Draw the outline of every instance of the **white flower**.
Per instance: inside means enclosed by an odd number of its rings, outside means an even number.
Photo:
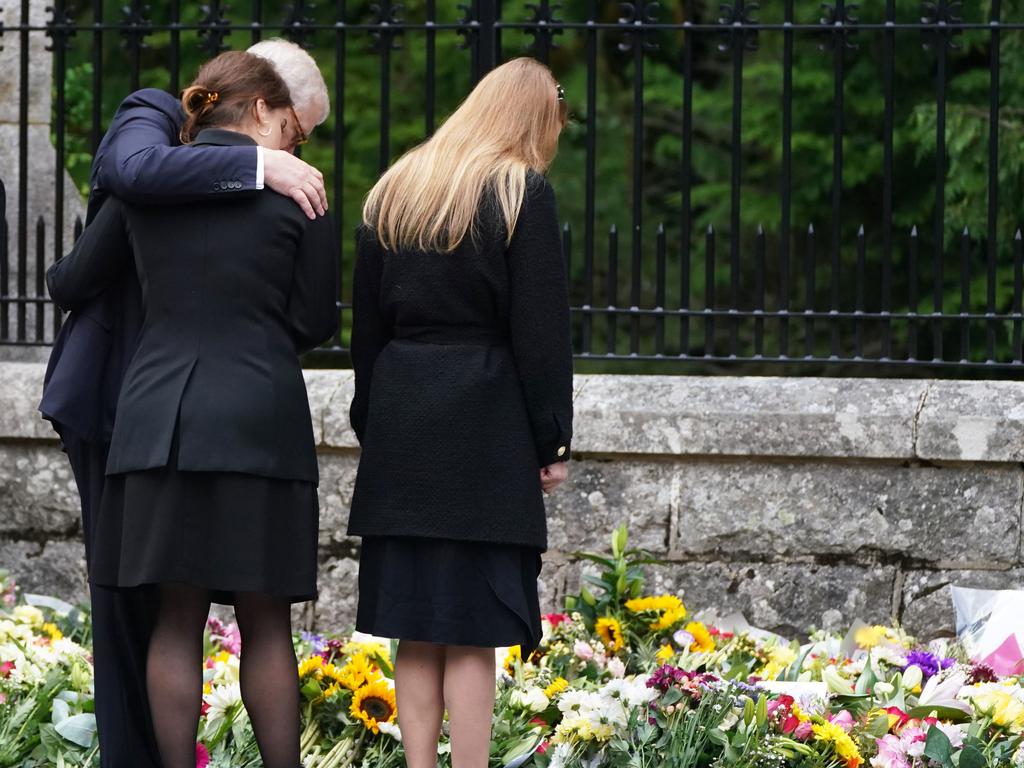
[[[607,664],[607,670],[613,678],[622,678],[625,673],[625,665],[621,660],[616,657],[612,657]]]
[[[535,686],[533,686],[525,690],[521,689],[517,689],[513,691],[510,697],[510,702],[512,706],[518,709],[529,712],[542,712],[548,707],[550,703],[549,699],[541,689]]]
[[[911,665],[903,672],[903,685],[905,689],[912,690],[922,683],[923,677],[923,673],[920,667],[916,665]]]
[[[396,723],[389,722],[378,723],[379,730],[395,739],[397,741],[402,742],[402,736],[400,728]]]
[[[241,704],[241,697],[240,686],[237,682],[225,685],[217,686],[212,689],[210,693],[203,695],[203,700],[209,707],[206,716],[208,728],[229,716],[234,714],[233,710]]]

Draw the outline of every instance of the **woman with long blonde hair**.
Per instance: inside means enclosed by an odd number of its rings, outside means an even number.
[[[356,387],[349,417],[362,449],[347,532],[362,537],[357,630],[399,640],[395,677],[399,721],[409,768],[435,768],[441,724],[448,710],[454,768],[486,768],[495,691],[495,647],[519,645],[524,658],[540,643],[540,616],[536,582],[547,541],[543,495],[566,479],[572,431],[572,363],[567,282],[553,188],[544,177],[568,117],[564,94],[547,67],[532,59],[519,57],[489,72],[431,138],[403,155],[371,189],[364,204],[353,287],[352,353]]]

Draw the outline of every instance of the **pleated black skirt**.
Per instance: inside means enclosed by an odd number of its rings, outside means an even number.
[[[178,471],[176,430],[167,467],[107,476],[93,532],[90,582],[108,587],[132,587],[145,584],[180,583],[210,589],[214,603],[234,604],[234,592],[256,592],[274,594],[295,603],[317,598],[317,545],[319,508],[315,485],[310,482],[269,478],[242,473]]]
[[[521,646],[524,657],[540,644],[541,630],[537,581],[541,568],[540,549],[524,546],[411,537],[369,536],[362,538],[358,583],[359,591],[356,630],[383,637],[444,644],[484,647]]]

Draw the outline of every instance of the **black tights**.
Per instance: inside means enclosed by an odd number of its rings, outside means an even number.
[[[160,585],[160,607],[147,658],[147,679],[153,723],[163,768],[194,768],[196,736],[201,705],[202,679],[202,640],[211,600],[208,590],[179,584]],[[240,672],[242,699],[251,721],[265,768],[296,768],[299,764],[299,691],[295,656],[291,638],[290,604],[269,594],[235,593],[235,612],[242,640]]]

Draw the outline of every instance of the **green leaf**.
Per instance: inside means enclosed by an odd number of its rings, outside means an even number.
[[[954,768],[951,757],[952,747],[950,740],[942,730],[934,726],[929,729],[925,743],[924,756],[938,763],[945,768]]]
[[[959,768],[987,768],[987,761],[984,756],[977,748],[972,745],[968,745],[961,751],[959,761]]]
[[[83,713],[66,718],[54,726],[57,733],[67,740],[85,748],[90,747],[96,734],[96,715]]]

